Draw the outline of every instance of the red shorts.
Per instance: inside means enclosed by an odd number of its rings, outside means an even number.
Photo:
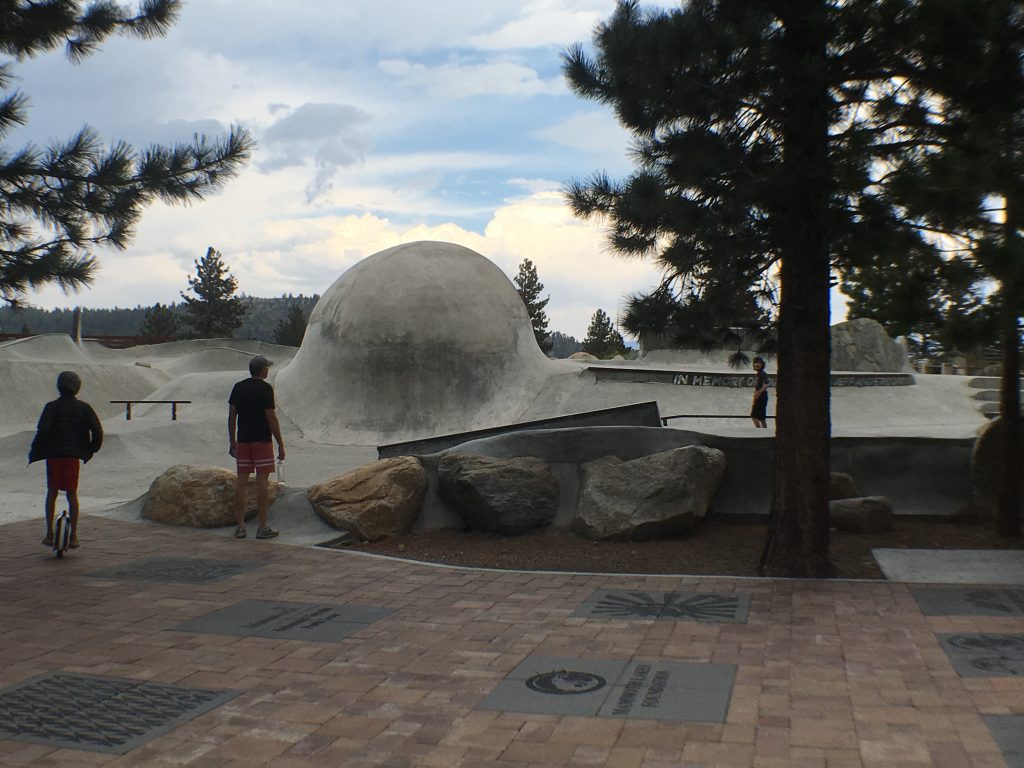
[[[236,465],[238,474],[249,474],[255,471],[258,474],[270,474],[275,468],[275,456],[272,442],[238,442],[236,446]]]
[[[79,479],[80,461],[76,458],[60,457],[62,458],[50,458],[46,460],[47,489],[52,490],[59,490],[77,492]]]

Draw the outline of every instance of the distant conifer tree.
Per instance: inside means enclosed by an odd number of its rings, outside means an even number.
[[[621,335],[614,327],[609,317],[602,309],[598,309],[593,315],[585,338],[582,343],[582,350],[599,358],[606,359],[625,352],[625,344]]]
[[[279,321],[274,331],[275,343],[285,345],[297,347],[301,345],[307,325],[307,319],[300,305],[296,302],[290,305],[285,316]]]
[[[247,310],[241,298],[234,295],[237,289],[237,279],[230,274],[220,252],[210,246],[205,256],[195,262],[196,276],[187,280],[194,297],[185,292],[180,293],[186,305],[185,310],[192,335],[199,338],[231,337],[236,329],[240,327]]]
[[[179,322],[176,312],[169,306],[158,303],[146,310],[138,331],[139,335],[150,337],[177,337],[179,330]]]
[[[518,274],[514,280],[515,284],[530,317],[534,334],[540,349],[546,354],[552,350],[552,343],[548,333],[548,319],[544,310],[550,298],[539,299],[544,287],[540,280],[535,266],[530,259],[524,259],[520,265]]]

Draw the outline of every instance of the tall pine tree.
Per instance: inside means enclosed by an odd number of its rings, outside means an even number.
[[[535,337],[540,348],[546,355],[552,350],[552,343],[548,333],[548,319],[544,310],[551,298],[540,299],[544,286],[539,280],[538,274],[535,266],[531,260],[527,258],[519,266],[519,270],[514,282],[530,317]]]
[[[209,246],[205,256],[195,262],[196,276],[188,278],[189,288],[194,295],[180,292],[185,304],[186,318],[193,336],[199,338],[229,338],[242,323],[247,310],[241,298],[234,295],[237,289],[237,280],[230,273],[219,251]]]
[[[715,285],[723,298],[777,278],[779,284],[776,466],[768,537],[760,568],[763,575],[825,577],[834,572],[829,557],[830,336],[829,308],[831,271],[853,256],[888,248],[892,259],[900,258],[886,236],[896,231],[915,238],[915,231],[881,195],[890,159],[905,151],[901,122],[927,119],[927,94],[901,90],[915,5],[901,0],[692,0],[675,9],[642,11],[634,0],[621,0],[611,18],[595,31],[593,58],[579,45],[565,54],[565,73],[579,95],[610,105],[634,139],[637,170],[622,183],[601,174],[567,186],[568,199],[576,215],[604,217],[613,249],[625,256],[654,258],[671,279]]]
[[[96,265],[93,249],[99,245],[125,249],[144,208],[157,199],[170,203],[197,201],[235,175],[250,154],[253,143],[247,131],[234,127],[221,142],[199,136],[191,143],[148,147],[140,153],[121,140],[104,146],[92,128],[85,127],[70,139],[41,148],[31,144],[17,149],[0,144],[0,301],[14,304],[28,292],[54,282],[67,292],[91,284]],[[0,141],[27,119],[28,96],[14,88],[13,63],[63,46],[74,63],[95,52],[109,35],[120,34],[150,38],[166,34],[179,15],[181,0],[144,0],[137,11],[109,2],[84,3],[73,0],[48,0],[44,2],[0,2],[0,53],[11,60],[0,60]]]

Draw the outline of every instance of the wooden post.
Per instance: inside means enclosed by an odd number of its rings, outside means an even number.
[[[82,317],[82,310],[81,306],[77,306],[73,311],[72,330],[71,336],[76,344],[81,345]]]

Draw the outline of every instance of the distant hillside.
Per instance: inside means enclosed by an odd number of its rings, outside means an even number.
[[[298,303],[307,319],[319,299],[318,295],[309,296],[287,294],[277,298],[242,297],[249,309],[242,326],[234,333],[235,338],[274,342],[274,330],[293,304]],[[0,306],[0,334],[18,334],[73,333],[73,308],[48,310],[27,306],[17,310]],[[87,309],[83,311],[82,332],[84,336],[133,336],[139,333],[140,326],[150,306],[137,306],[133,308]],[[581,343],[574,337],[555,331],[551,334],[552,348],[551,357],[564,358],[582,349]],[[183,313],[183,303],[168,305],[177,313]]]
[[[242,297],[249,309],[244,322],[235,334],[236,338],[273,342],[275,328],[293,304],[298,303],[307,318],[319,299],[317,295],[309,296],[287,294],[278,298]],[[73,325],[73,308],[46,310],[28,306],[16,310],[9,307],[0,307],[0,333],[71,333]],[[82,333],[87,336],[121,336],[136,335],[149,306],[137,306],[133,308],[87,309],[83,310]],[[182,312],[183,304],[170,304],[171,310]]]

